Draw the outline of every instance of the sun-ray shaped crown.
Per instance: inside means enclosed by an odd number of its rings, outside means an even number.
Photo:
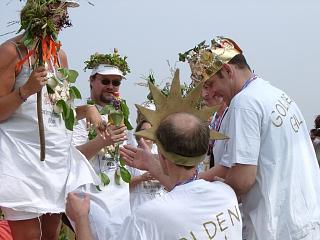
[[[215,112],[219,109],[219,105],[213,107],[202,109],[197,108],[200,96],[203,83],[199,84],[194,88],[184,98],[181,93],[179,74],[179,70],[177,69],[174,75],[169,94],[170,95],[166,96],[153,84],[149,81],[149,87],[157,110],[152,110],[144,107],[140,105],[135,105],[138,109],[150,123],[152,127],[148,129],[137,132],[136,135],[145,138],[152,140],[159,146],[156,136],[156,131],[161,121],[171,114],[176,113],[182,112],[191,114],[201,119],[202,120],[207,121],[212,115]],[[210,134],[210,138],[215,140],[228,138],[224,135],[215,131],[211,130]]]

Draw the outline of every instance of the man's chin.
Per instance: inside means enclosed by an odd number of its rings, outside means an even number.
[[[112,96],[114,95],[109,94],[111,95],[105,96],[106,95],[101,95],[100,100],[102,102],[106,104],[107,104],[111,103],[114,97]]]

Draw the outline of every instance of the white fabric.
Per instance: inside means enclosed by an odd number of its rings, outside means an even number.
[[[90,195],[91,200],[91,204],[96,205],[104,211],[95,211],[99,214],[95,215],[95,212],[90,212],[90,219],[95,222],[90,224],[99,223],[97,228],[99,228],[99,224],[106,225],[106,229],[100,229],[96,234],[95,239],[104,239],[105,235],[108,238],[112,236],[119,231],[119,229],[125,218],[130,215],[129,184],[121,181],[120,185],[116,184],[114,178],[116,166],[113,160],[104,157],[104,155],[98,154],[93,158],[89,160],[90,163],[98,175],[100,171],[108,175],[110,182],[106,187],[99,186],[102,191],[98,191],[95,187],[87,187],[85,191]],[[73,142],[75,146],[82,145],[88,141],[88,132],[86,129],[86,121],[81,119],[75,127],[73,138]],[[128,131],[128,144],[132,143],[132,132]],[[104,118],[107,120],[107,116],[101,116]]]
[[[208,239],[223,240],[227,239],[238,240],[242,239],[241,234],[242,223],[236,196],[232,189],[224,183],[218,182],[207,182],[203,180],[197,180],[190,183],[175,187],[172,191],[156,199],[147,202],[142,205],[129,217],[125,221],[116,239],[123,240],[131,239],[140,240],[171,240],[175,239],[179,240],[194,239]]]
[[[43,89],[42,103],[46,146],[46,152],[45,161],[40,161],[40,153],[38,127],[36,108],[36,94],[29,97],[12,115],[9,119],[0,123],[0,206],[13,209],[14,210],[41,214],[46,213],[57,213],[64,212],[65,208],[65,200],[68,192],[72,191],[84,184],[98,182],[95,173],[83,155],[71,145],[72,132],[66,129],[63,121],[61,117],[53,112],[52,106],[45,87]],[[30,74],[30,69],[23,65],[21,73],[17,76],[14,88],[16,89],[24,84],[27,80]]]
[[[272,86],[267,82],[258,78],[232,99],[225,121],[228,123],[224,131],[230,138],[224,146],[225,152],[220,163],[228,167],[237,163],[242,164],[257,165],[256,183],[248,193],[242,197],[247,239],[252,240],[289,240],[304,239],[314,227],[320,224],[320,173],[316,158],[304,119],[295,102],[282,91]],[[320,236],[319,229],[317,235]]]
[[[124,77],[123,72],[121,71],[116,67],[111,65],[105,64],[99,64],[97,67],[93,68],[91,73],[90,76],[92,76],[98,73],[98,74],[105,75],[117,75],[122,77],[123,79]]]
[[[138,207],[145,202],[153,199],[157,197],[162,195],[164,190],[163,189],[159,181],[155,180],[151,180],[149,181],[145,181],[141,182],[135,186],[136,187],[130,189],[130,205],[132,213],[137,207]],[[132,177],[140,176],[144,174],[146,171],[135,168],[129,167],[128,169]],[[153,144],[151,151],[154,155],[158,153],[157,148],[155,144]]]

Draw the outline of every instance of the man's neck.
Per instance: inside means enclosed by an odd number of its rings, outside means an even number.
[[[191,181],[192,181],[196,174],[196,169],[195,167],[191,169],[188,170],[184,168],[179,166],[176,166],[167,171],[169,171],[169,176],[171,179],[172,185],[174,186],[178,185],[182,185]]]
[[[253,73],[248,69],[246,69],[242,71],[238,71],[238,76],[237,76],[239,80],[237,81],[236,92],[239,93],[242,89],[247,80],[249,80],[253,75]]]

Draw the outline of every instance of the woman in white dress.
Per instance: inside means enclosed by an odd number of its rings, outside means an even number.
[[[96,175],[85,158],[71,143],[72,132],[66,129],[64,121],[61,116],[53,111],[52,99],[46,87],[48,73],[54,74],[58,67],[68,68],[67,56],[62,50],[58,51],[58,66],[47,60],[48,68],[41,66],[32,70],[32,66],[35,60],[32,56],[28,57],[30,50],[22,43],[24,34],[22,34],[8,40],[0,45],[0,183],[0,206],[5,218],[9,223],[14,240],[27,239],[58,239],[58,229],[61,213],[65,211],[65,200],[67,193],[85,184],[97,182]],[[42,88],[42,111],[44,127],[46,152],[44,161],[40,161],[40,149],[37,110],[37,94]],[[95,112],[94,108],[84,106],[76,111],[79,117]],[[54,1],[54,6],[64,4],[65,12],[71,1]],[[22,61],[26,60],[21,69],[16,68],[18,62]]]

